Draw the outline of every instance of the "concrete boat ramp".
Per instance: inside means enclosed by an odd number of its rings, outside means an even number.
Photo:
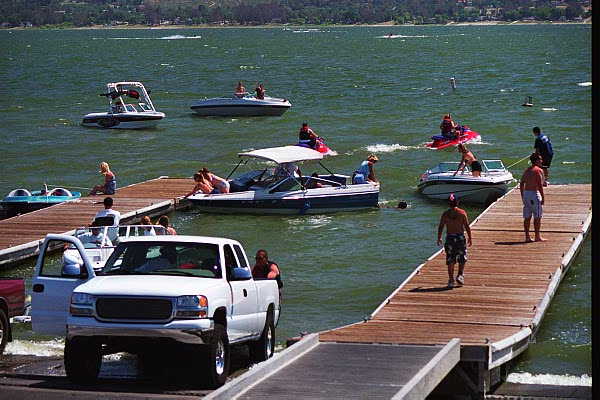
[[[592,221],[591,184],[574,185],[552,185],[545,189],[546,201],[542,223],[542,234],[548,241],[525,244],[522,228],[522,205],[518,189],[510,192],[488,208],[472,223],[473,241],[465,273],[465,286],[450,289],[446,287],[447,278],[445,256],[441,250],[427,259],[364,321],[307,336],[267,361],[232,379],[224,386],[206,395],[207,399],[396,399],[450,398],[457,396],[484,399],[505,379],[511,361],[527,349],[542,321],[552,299],[588,233]],[[524,398],[553,398],[549,396]]]

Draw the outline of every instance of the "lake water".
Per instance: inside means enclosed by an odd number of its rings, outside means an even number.
[[[418,265],[438,249],[435,242],[438,219],[446,204],[426,201],[415,192],[418,175],[439,162],[459,159],[456,152],[427,150],[421,145],[436,131],[444,112],[482,134],[482,142],[470,147],[480,159],[501,158],[507,166],[530,154],[533,146],[532,126],[539,126],[551,137],[555,151],[550,183],[591,183],[591,25],[513,25],[509,26],[446,26],[213,29],[0,31],[0,140],[3,156],[0,178],[0,194],[18,187],[37,189],[44,183],[87,188],[100,182],[98,162],[109,161],[120,187],[159,176],[189,176],[202,165],[225,177],[235,164],[239,151],[294,143],[301,123],[307,121],[339,155],[325,160],[328,167],[349,175],[370,152],[379,155],[376,173],[382,183],[380,200],[383,206],[394,206],[400,199],[409,202],[406,211],[387,208],[362,212],[312,216],[209,216],[194,211],[173,213],[170,217],[179,234],[219,235],[240,240],[250,254],[265,247],[282,269],[285,283],[284,312],[277,332],[280,342],[303,331],[317,331],[355,322],[372,312]],[[515,366],[513,378],[531,381],[591,380],[591,238],[588,239],[545,318],[536,340]],[[105,110],[105,99],[98,96],[109,81],[140,80],[150,89],[154,105],[168,116],[157,129],[142,131],[97,130],[80,127],[83,114]],[[290,99],[293,107],[281,117],[249,118],[196,118],[188,107],[193,100],[230,94],[239,79],[251,90],[257,81],[264,82],[268,95]],[[26,325],[17,329],[16,342],[8,346],[8,353],[61,354],[62,343],[33,335]],[[31,277],[30,262],[0,275]],[[527,165],[522,162],[511,169],[518,177]],[[521,107],[526,96],[533,96],[534,107]],[[466,207],[472,220],[483,208]],[[457,90],[451,88],[449,78],[456,77]]]

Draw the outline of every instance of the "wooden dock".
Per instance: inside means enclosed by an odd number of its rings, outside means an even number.
[[[278,393],[285,393],[285,398],[303,398],[305,393],[318,393],[311,398],[341,398],[370,398],[370,391],[378,389],[367,384],[351,386],[352,397],[343,397],[350,393],[336,391],[332,381],[347,385],[348,364],[342,354],[329,354],[330,361],[312,367],[319,370],[312,373],[287,374],[298,365],[308,365],[322,344],[349,344],[411,346],[446,346],[455,338],[460,339],[460,361],[435,390],[434,394],[442,396],[462,393],[481,398],[495,385],[501,381],[509,362],[525,350],[535,334],[561,281],[575,257],[591,225],[592,215],[591,185],[551,185],[545,189],[546,199],[541,227],[546,242],[524,243],[522,204],[518,188],[514,189],[483,212],[471,225],[473,240],[465,270],[465,286],[447,289],[447,269],[442,249],[417,268],[365,321],[318,333],[318,344],[303,353],[289,356],[287,363],[277,360],[282,365],[269,374],[248,379],[260,387],[262,378],[277,381]],[[377,353],[379,367],[370,365],[369,354],[375,354],[375,346],[372,353],[365,352],[365,368],[357,371],[353,378],[361,381],[365,373],[370,377],[375,373],[368,368],[378,368],[385,376],[391,369],[406,368],[405,364],[398,360],[392,346],[388,353]],[[214,393],[214,398],[255,398],[260,393],[267,394],[264,388],[251,391],[241,386],[237,395],[225,387]],[[389,391],[377,398],[424,398],[432,391],[422,391],[415,397],[413,393],[389,395]],[[321,373],[330,378],[329,384],[320,378]],[[330,393],[322,392],[329,387]]]
[[[0,267],[18,262],[38,254],[40,245],[47,233],[72,233],[76,228],[89,225],[98,211],[104,208],[102,202],[105,195],[83,197],[75,201],[63,203],[36,211],[0,221]],[[153,217],[170,212],[174,210],[188,207],[187,202],[180,202],[184,195],[188,193],[194,185],[193,179],[161,177],[118,189],[115,195],[110,195],[114,200],[113,208],[121,213],[121,222],[126,223],[137,223],[145,214]]]

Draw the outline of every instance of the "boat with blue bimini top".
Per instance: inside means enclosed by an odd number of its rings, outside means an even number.
[[[156,126],[158,122],[165,118],[165,114],[156,110],[150,98],[149,93],[141,82],[116,82],[107,84],[107,92],[99,95],[107,98],[109,103],[107,112],[91,113],[84,116],[82,126],[103,128],[126,129],[134,129],[151,128]]]
[[[449,195],[453,193],[460,200],[467,203],[490,204],[506,193],[510,185],[514,180],[513,175],[506,169],[501,160],[481,160],[482,169],[481,176],[473,176],[468,166],[455,175],[460,163],[456,162],[443,162],[421,174],[418,186],[418,192],[431,199],[447,200]]]
[[[59,187],[49,190],[45,184],[43,190],[31,191],[21,188],[13,190],[5,197],[0,201],[0,205],[6,210],[7,217],[11,217],[17,215],[41,209],[46,207],[65,202],[79,199],[82,196],[80,192],[72,192],[67,189]]]
[[[315,214],[365,209],[378,207],[379,183],[371,183],[352,184],[350,176],[333,173],[321,163],[324,155],[318,151],[299,146],[287,146],[268,148],[239,153],[240,161],[227,178],[231,187],[229,193],[206,194],[199,192],[187,197],[200,211],[218,213],[277,214]],[[309,177],[303,175],[297,164],[308,162],[316,162],[327,174],[312,173]],[[260,168],[251,170],[238,176],[233,181],[229,178],[242,164],[247,165],[251,160],[257,162]]]
[[[277,98],[266,96],[262,99],[256,97],[247,93],[238,95],[234,95],[230,97],[223,97],[206,99],[194,101],[190,107],[195,113],[202,116],[280,116],[290,108],[291,104],[287,99]]]

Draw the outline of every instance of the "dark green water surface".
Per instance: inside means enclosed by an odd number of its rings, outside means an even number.
[[[243,29],[0,31],[0,141],[2,148],[0,196],[19,186],[37,190],[43,183],[88,188],[102,181],[97,169],[100,161],[110,162],[120,187],[162,175],[189,176],[202,165],[226,177],[240,151],[295,143],[301,122],[307,121],[339,155],[324,161],[331,168],[348,175],[371,151],[381,158],[375,170],[382,183],[380,201],[389,208],[402,199],[410,203],[406,211],[387,208],[362,212],[312,216],[233,216],[205,215],[194,211],[171,214],[177,233],[227,236],[241,241],[251,257],[258,248],[266,248],[284,272],[284,311],[277,333],[280,341],[304,331],[318,331],[358,321],[373,311],[419,264],[438,249],[435,242],[438,219],[446,205],[422,199],[415,191],[419,174],[441,161],[459,159],[456,152],[426,150],[422,145],[437,129],[443,113],[451,112],[454,118],[482,134],[482,143],[470,147],[480,159],[501,158],[507,166],[528,155],[533,149],[532,127],[538,125],[551,137],[555,151],[550,183],[591,183],[591,82],[591,41],[591,25],[399,27],[358,27]],[[514,369],[520,372],[591,375],[591,238],[586,244],[555,299],[536,340]],[[98,130],[79,126],[84,114],[105,109],[105,99],[98,96],[109,81],[141,80],[151,91],[156,108],[168,115],[156,129],[142,131]],[[230,94],[239,79],[251,90],[260,79],[270,96],[289,98],[293,107],[281,117],[247,118],[199,118],[188,107],[193,100]],[[0,274],[31,277],[30,264]],[[22,340],[38,340],[22,329],[17,333]],[[510,169],[518,178],[526,165],[521,163]],[[533,96],[533,108],[520,106],[526,96]],[[484,209],[466,207],[472,220]],[[456,76],[457,89],[453,91],[448,80]],[[400,37],[382,38],[391,31]]]

